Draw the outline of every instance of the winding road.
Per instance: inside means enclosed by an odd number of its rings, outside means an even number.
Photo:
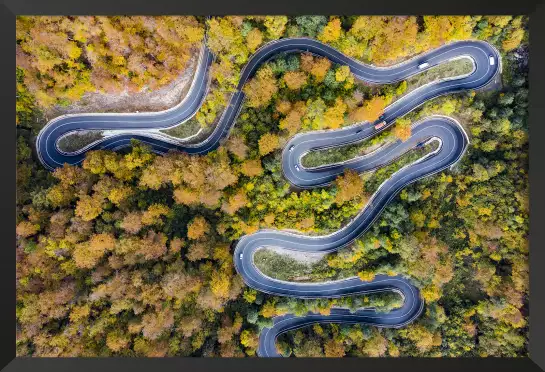
[[[332,309],[330,316],[310,313],[300,318],[290,314],[274,318],[272,327],[263,329],[260,335],[258,354],[265,357],[280,356],[275,346],[276,337],[286,331],[315,323],[363,323],[383,327],[402,327],[417,318],[425,306],[417,288],[405,278],[377,275],[371,282],[362,281],[357,277],[322,283],[298,283],[282,281],[268,277],[258,270],[253,261],[254,253],[259,249],[270,246],[296,251],[315,252],[332,252],[348,245],[365,232],[397,193],[409,184],[453,166],[463,155],[469,143],[467,135],[459,123],[453,119],[442,116],[431,116],[413,125],[411,138],[404,142],[398,141],[370,154],[344,162],[315,168],[304,168],[300,160],[307,152],[364,141],[378,133],[373,124],[365,122],[336,130],[308,132],[294,136],[283,149],[282,166],[284,174],[291,184],[300,188],[310,188],[329,184],[348,167],[360,173],[384,166],[417,146],[434,141],[438,143],[437,149],[396,172],[377,189],[368,203],[351,222],[341,229],[329,235],[311,236],[276,230],[264,230],[242,237],[236,244],[234,252],[235,268],[248,286],[273,295],[303,298],[328,298],[387,291],[395,291],[401,294],[404,301],[401,307],[387,313],[378,313],[371,309],[361,309],[353,313],[346,309]],[[497,50],[488,43],[479,41],[463,41],[451,43],[388,68],[382,68],[361,63],[316,40],[304,38],[287,38],[265,44],[255,52],[242,71],[239,83],[213,132],[204,141],[194,144],[184,144],[159,134],[159,130],[175,126],[188,120],[197,112],[208,92],[210,65],[214,57],[204,45],[190,90],[182,102],[169,110],[153,113],[64,115],[49,122],[38,135],[36,144],[40,159],[45,167],[52,170],[65,164],[80,164],[86,151],[100,149],[115,150],[129,145],[132,137],[150,145],[154,151],[161,154],[173,149],[195,154],[203,154],[215,150],[230,131],[243,104],[244,96],[241,89],[262,63],[282,53],[308,52],[329,58],[332,62],[349,66],[352,73],[359,79],[376,84],[386,84],[400,81],[436,65],[458,58],[470,58],[474,67],[473,72],[463,77],[441,80],[427,84],[405,95],[386,108],[382,119],[388,123],[381,131],[401,117],[430,99],[441,95],[484,87],[501,72],[501,58]],[[58,148],[59,139],[77,130],[108,130],[116,133],[73,153],[65,153]],[[422,69],[418,66],[425,62],[430,65]]]

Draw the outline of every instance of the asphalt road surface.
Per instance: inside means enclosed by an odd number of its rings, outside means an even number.
[[[378,275],[369,283],[354,277],[345,280],[322,283],[297,283],[280,281],[267,276],[258,270],[253,261],[254,252],[265,247],[279,247],[289,250],[309,252],[332,252],[348,245],[367,230],[391,200],[404,187],[417,180],[451,167],[461,158],[468,145],[468,139],[463,129],[455,120],[440,116],[433,116],[413,125],[413,135],[405,142],[398,141],[381,150],[339,165],[306,170],[300,166],[300,172],[286,173],[287,166],[297,159],[300,153],[299,144],[305,145],[304,141],[296,143],[291,153],[287,144],[283,153],[283,165],[285,173],[293,184],[302,187],[325,184],[334,180],[336,176],[348,168],[362,172],[385,165],[418,146],[435,141],[439,144],[436,149],[423,157],[396,172],[382,184],[372,196],[367,204],[353,220],[343,228],[331,234],[316,237],[276,230],[261,230],[253,234],[242,237],[235,247],[234,256],[236,269],[248,285],[260,291],[281,296],[290,296],[300,298],[327,298],[394,290],[402,294],[404,301],[402,307],[385,314],[379,314],[371,309],[360,310],[352,314],[345,309],[334,309],[331,315],[309,314],[305,317],[297,317],[290,315],[275,318],[273,327],[264,329],[261,333],[258,353],[262,356],[279,356],[275,347],[275,340],[280,333],[314,323],[363,323],[385,327],[401,327],[419,317],[424,305],[418,290],[406,279],[400,276],[392,277]],[[299,136],[300,140],[309,136]]]
[[[337,130],[310,132],[294,136],[283,149],[282,164],[284,174],[291,184],[300,188],[310,188],[329,184],[347,168],[362,172],[384,166],[417,146],[433,141],[438,143],[437,149],[395,173],[379,187],[366,206],[350,223],[335,233],[316,237],[276,230],[264,230],[242,237],[236,244],[234,254],[235,268],[249,286],[266,293],[301,298],[328,298],[387,291],[397,291],[404,299],[402,307],[387,313],[378,313],[371,309],[361,309],[353,313],[346,309],[333,309],[330,315],[308,314],[300,318],[290,314],[274,318],[272,327],[263,329],[260,335],[258,354],[265,357],[280,356],[275,347],[275,340],[282,332],[316,323],[363,323],[383,327],[402,327],[417,318],[425,305],[417,289],[406,278],[377,275],[372,281],[364,282],[357,277],[322,283],[298,283],[281,281],[266,276],[255,267],[253,257],[256,250],[269,246],[280,247],[288,250],[312,252],[332,252],[348,245],[365,232],[397,193],[410,183],[449,168],[461,158],[468,145],[468,138],[460,124],[447,116],[431,116],[413,125],[411,138],[404,142],[398,141],[370,154],[346,162],[313,168],[304,168],[300,160],[307,152],[364,141],[379,132],[373,128],[379,121],[372,123],[365,122]],[[381,68],[361,63],[316,40],[304,38],[286,38],[266,44],[256,51],[242,71],[237,90],[232,96],[216,127],[209,137],[197,144],[181,144],[158,134],[158,130],[173,127],[190,119],[198,110],[207,94],[209,83],[209,67],[214,57],[207,48],[203,47],[195,76],[188,94],[180,104],[168,110],[155,113],[66,115],[54,119],[43,128],[37,139],[37,150],[43,165],[52,170],[65,164],[80,164],[86,151],[98,149],[116,150],[129,145],[132,138],[145,142],[157,153],[177,150],[195,154],[202,154],[215,150],[230,131],[245,99],[241,89],[262,63],[281,53],[308,52],[329,58],[332,62],[349,66],[351,71],[357,78],[371,83],[386,84],[400,81],[443,62],[462,57],[471,59],[475,68],[472,73],[460,78],[440,80],[423,86],[409,93],[386,108],[382,119],[388,124],[379,130],[384,130],[402,116],[436,96],[484,87],[502,71],[499,52],[488,43],[479,41],[462,41],[449,44],[388,68]],[[59,138],[78,130],[107,130],[118,132],[75,153],[63,153],[57,146]],[[425,62],[430,64],[422,70],[418,66]]]
[[[162,153],[175,149],[189,153],[202,154],[215,150],[219,145],[221,140],[227,136],[240,110],[244,97],[241,89],[262,63],[281,53],[307,52],[327,57],[333,62],[350,66],[352,73],[360,79],[377,84],[384,84],[396,82],[423,71],[418,69],[418,65],[425,61],[429,64],[428,68],[451,59],[465,56],[474,60],[475,68],[472,74],[461,79],[441,81],[426,85],[413,91],[386,108],[384,119],[389,123],[430,99],[443,94],[479,88],[487,84],[499,71],[499,53],[490,44],[479,41],[463,41],[449,44],[389,68],[379,68],[359,62],[316,40],[304,38],[286,38],[266,44],[256,51],[242,71],[237,90],[231,97],[228,105],[211,135],[202,142],[194,144],[182,144],[158,133],[159,130],[173,127],[190,119],[199,109],[208,91],[209,81],[209,67],[214,57],[208,49],[203,47],[193,82],[187,95],[181,103],[166,111],[147,113],[136,113],[80,114],[64,115],[51,120],[39,133],[36,144],[41,161],[45,167],[52,170],[66,163],[75,165],[82,162],[86,151],[100,149],[116,150],[129,145],[131,137],[149,144],[155,152]],[[107,137],[77,152],[65,153],[58,148],[58,142],[60,138],[78,130],[107,130],[119,133]],[[489,63],[489,56],[493,56],[496,62],[492,67]],[[336,133],[330,134],[331,142]],[[372,124],[363,124],[369,128]]]

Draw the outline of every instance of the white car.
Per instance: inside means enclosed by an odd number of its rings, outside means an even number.
[[[289,148],[289,152],[292,152],[295,146],[293,145]]]
[[[295,164],[294,167],[298,172],[299,170],[299,168],[297,164]]]
[[[423,62],[425,63],[422,63],[418,65],[418,69],[420,69],[420,70],[425,68],[429,66],[429,63],[427,62]]]
[[[490,65],[494,65],[495,64],[495,60],[494,56],[490,55],[489,57],[489,61]]]
[[[241,261],[243,258],[243,253],[241,253],[239,257]]]

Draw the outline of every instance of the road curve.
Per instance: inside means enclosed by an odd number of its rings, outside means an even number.
[[[50,121],[38,134],[36,142],[39,157],[43,165],[50,170],[60,167],[65,163],[76,165],[83,161],[85,152],[90,150],[105,149],[115,150],[129,145],[131,137],[149,144],[154,151],[161,154],[173,149],[195,154],[202,154],[215,150],[219,145],[221,140],[227,136],[242,106],[244,95],[241,90],[248,79],[252,77],[262,63],[281,53],[308,52],[329,58],[333,62],[349,66],[352,73],[360,79],[377,84],[386,84],[400,81],[419,72],[418,65],[424,61],[428,62],[430,67],[455,58],[468,57],[474,62],[475,69],[472,74],[460,79],[439,81],[422,87],[406,95],[385,109],[385,120],[389,123],[430,99],[443,94],[482,87],[490,81],[498,71],[499,65],[489,66],[488,57],[493,55],[498,62],[499,55],[496,49],[487,43],[479,41],[464,41],[452,43],[388,68],[382,68],[364,64],[345,55],[335,49],[316,40],[305,38],[285,38],[265,44],[254,53],[242,71],[237,90],[232,94],[228,105],[211,135],[200,143],[192,144],[183,144],[168,136],[161,136],[159,130],[173,127],[193,117],[203,102],[208,90],[209,82],[209,67],[214,57],[206,47],[202,48],[197,69],[188,94],[180,104],[166,111],[146,113],[73,114],[60,116]],[[77,130],[106,130],[119,133],[107,137],[88,146],[82,151],[67,153],[58,148],[59,139]]]
[[[345,309],[333,309],[330,315],[308,314],[300,318],[290,314],[274,318],[272,327],[263,329],[260,335],[258,352],[259,356],[279,356],[275,346],[276,337],[286,331],[315,323],[362,323],[385,327],[401,327],[416,319],[425,305],[417,289],[405,277],[377,275],[371,282],[362,281],[357,277],[322,283],[292,283],[267,277],[256,268],[252,258],[257,250],[269,246],[280,247],[289,250],[313,252],[332,252],[348,245],[365,232],[397,193],[409,184],[450,167],[461,158],[469,143],[463,128],[453,119],[442,116],[431,116],[413,125],[411,138],[404,142],[398,141],[368,155],[337,164],[313,168],[303,168],[301,158],[310,151],[364,141],[377,133],[373,123],[361,123],[337,130],[304,133],[294,136],[283,149],[282,164],[284,174],[290,183],[301,188],[309,188],[329,184],[348,167],[361,173],[387,164],[422,143],[436,140],[439,144],[436,150],[393,174],[372,196],[369,202],[349,224],[332,234],[312,237],[284,231],[264,230],[242,237],[236,244],[234,252],[234,266],[249,287],[275,295],[302,298],[327,298],[396,290],[404,299],[402,307],[385,314],[376,313],[373,309],[361,309],[353,313]],[[383,130],[404,115],[430,99],[444,94],[480,88],[489,83],[501,70],[501,58],[497,50],[488,43],[479,41],[462,41],[449,44],[388,68],[382,68],[361,63],[316,40],[304,38],[286,38],[266,44],[256,51],[242,71],[239,83],[213,132],[204,141],[194,144],[183,144],[158,135],[158,130],[175,126],[191,118],[203,103],[209,84],[209,67],[214,55],[203,46],[193,82],[188,94],[180,104],[168,110],[156,113],[67,115],[56,118],[47,124],[37,136],[37,148],[40,159],[44,166],[52,170],[65,164],[80,164],[86,151],[100,149],[114,150],[127,146],[133,137],[152,146],[153,152],[164,153],[173,149],[195,154],[202,154],[215,150],[228,134],[242,106],[244,98],[242,87],[253,75],[262,63],[281,53],[308,52],[329,58],[333,62],[349,66],[351,71],[357,78],[371,83],[386,84],[403,80],[422,71],[417,67],[424,62],[430,63],[428,68],[455,58],[470,58],[474,67],[473,72],[463,77],[440,80],[423,86],[402,97],[385,109],[383,118],[387,123]],[[74,153],[64,153],[57,147],[58,139],[76,130],[114,130],[119,132]],[[489,58],[494,58],[495,64],[489,63]]]
[[[308,146],[308,136],[299,136],[294,143],[295,148],[290,152],[288,143],[283,152],[283,169],[288,178],[295,186],[310,187],[329,183],[347,168],[362,172],[383,166],[421,144],[435,141],[439,143],[436,149],[418,160],[400,169],[384,182],[371,197],[367,204],[349,224],[332,234],[320,236],[311,236],[276,230],[261,230],[253,234],[242,237],[234,249],[235,268],[249,286],[269,294],[302,298],[327,298],[394,290],[403,295],[404,301],[402,307],[385,314],[377,314],[374,310],[364,309],[352,314],[344,309],[334,309],[331,315],[309,314],[303,318],[287,315],[274,319],[272,328],[266,328],[261,332],[258,353],[263,356],[279,356],[275,347],[275,341],[279,334],[302,326],[319,322],[362,323],[385,327],[399,327],[409,323],[419,316],[424,305],[418,290],[406,279],[399,276],[391,277],[379,275],[372,281],[366,282],[354,277],[343,280],[323,283],[296,283],[277,280],[264,275],[254,264],[253,257],[257,250],[267,247],[279,247],[289,250],[309,252],[332,252],[348,245],[365,232],[402,188],[420,179],[449,168],[461,158],[469,143],[467,136],[460,124],[451,118],[440,116],[432,116],[413,125],[413,135],[405,142],[398,141],[377,152],[338,165],[309,169],[300,168],[300,172],[290,173],[285,171],[292,162],[291,158],[299,158]],[[323,138],[324,132],[316,142],[320,143]],[[300,173],[302,177],[295,177],[295,173]]]

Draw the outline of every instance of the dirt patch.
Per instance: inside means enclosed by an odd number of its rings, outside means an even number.
[[[56,106],[46,111],[46,116],[50,119],[64,114],[85,113],[107,113],[111,112],[122,113],[134,112],[138,111],[145,112],[162,111],[174,106],[180,102],[187,93],[191,84],[198,61],[200,49],[196,49],[188,62],[187,66],[183,72],[173,81],[169,84],[159,89],[152,91],[148,88],[136,93],[130,93],[126,90],[122,92],[113,94],[99,92],[87,93],[78,101],[74,102],[67,106]]]

